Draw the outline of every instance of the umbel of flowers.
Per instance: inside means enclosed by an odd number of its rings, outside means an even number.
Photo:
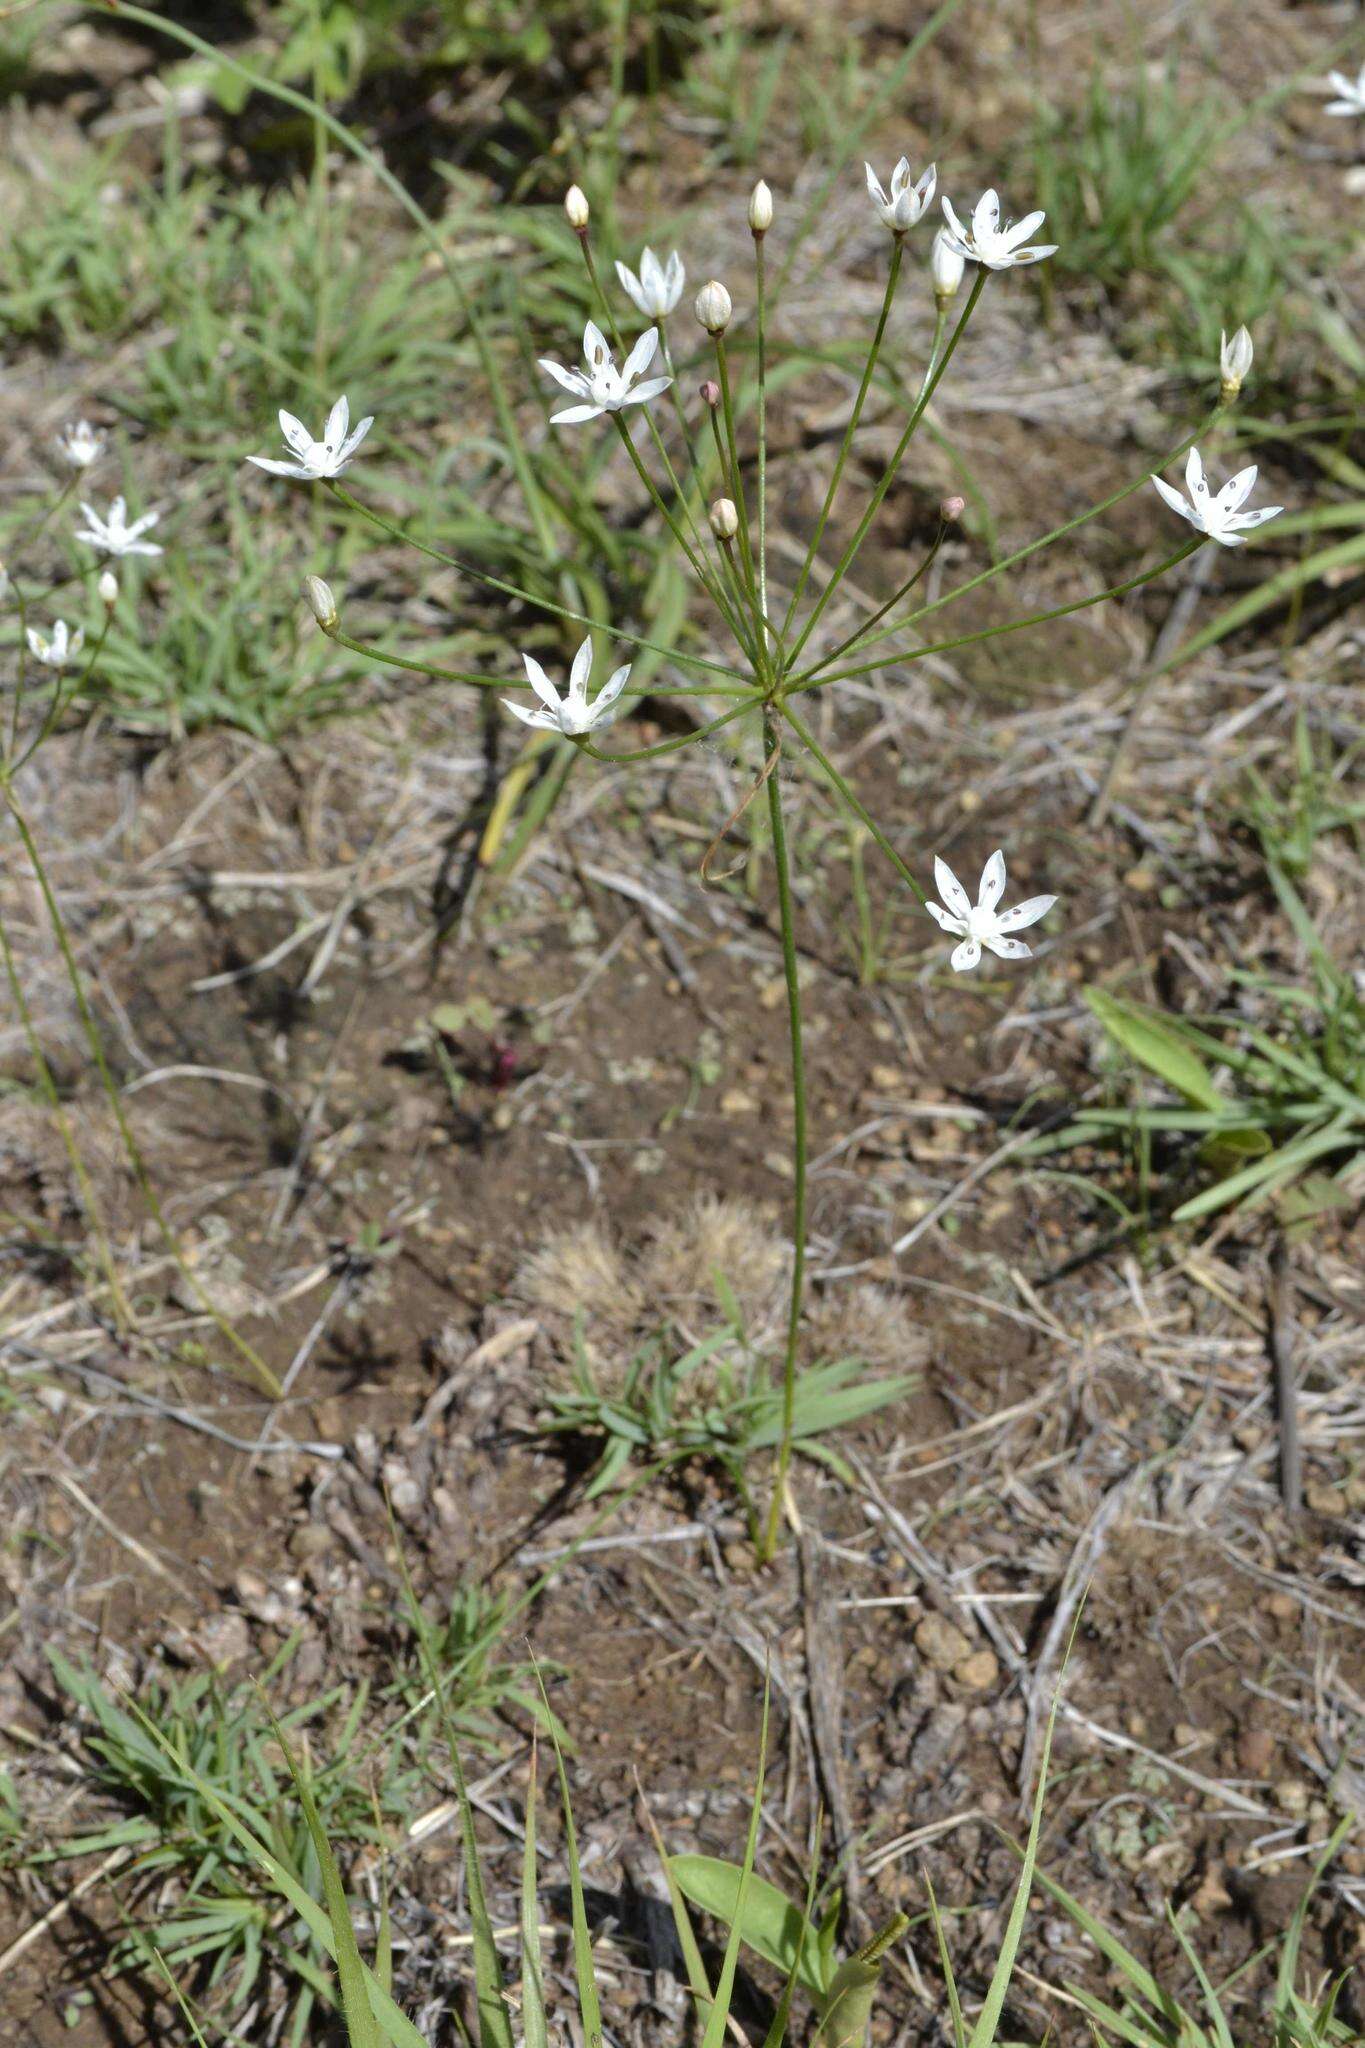
[[[575,184],[563,208],[594,303],[577,363],[547,353],[538,366],[568,399],[549,414],[548,432],[616,435],[624,461],[722,629],[729,653],[721,660],[652,637],[649,618],[616,627],[610,638],[652,652],[667,664],[647,685],[631,686],[628,661],[593,691],[593,620],[422,543],[424,553],[585,633],[563,689],[529,653],[522,657],[533,702],[503,699],[517,721],[560,737],[589,760],[629,765],[710,741],[727,729],[752,772],[747,795],[729,825],[760,796],[767,809],[788,999],[793,1133],[792,1282],[782,1365],[784,1427],[759,1551],[772,1555],[788,1493],[805,1260],[807,1143],[806,1089],[794,895],[786,827],[786,778],[796,760],[827,781],[840,805],[864,827],[923,910],[954,941],[945,964],[956,974],[1032,956],[1020,932],[1038,926],[1058,901],[1048,892],[1005,908],[1006,856],[998,849],[987,858],[975,903],[942,857],[933,860],[937,900],[930,901],[909,859],[825,752],[804,715],[807,698],[895,661],[898,665],[1032,627],[1125,593],[1161,575],[1207,542],[1235,548],[1279,508],[1248,508],[1257,471],[1247,467],[1213,491],[1196,443],[1236,396],[1252,365],[1252,343],[1244,327],[1222,340],[1219,397],[1200,431],[1168,452],[1158,471],[1184,458],[1184,494],[1155,474],[1159,495],[1192,531],[1169,554],[1107,590],[991,626],[943,634],[928,621],[1026,556],[1062,542],[1124,491],[930,600],[919,591],[963,502],[947,499],[923,555],[869,619],[846,628],[832,611],[985,292],[1054,254],[1038,209],[1011,220],[993,189],[960,209],[940,190],[936,165],[916,173],[903,156],[886,182],[865,166],[871,217],[884,232],[884,289],[852,406],[795,573],[778,580],[770,560],[767,414],[770,380],[768,241],[779,210],[765,181],[748,198],[753,288],[737,295],[715,276],[701,283],[686,317],[687,267],[679,250],[611,251],[612,265],[598,265],[590,200]],[[902,290],[918,271],[933,309],[933,331],[891,450],[830,568],[822,550]],[[339,398],[318,441],[287,411],[279,414],[290,460],[251,457],[263,470],[324,487],[391,535],[407,536],[339,481],[372,424],[368,416],[351,432],[346,397]],[[695,732],[633,749],[602,752],[602,734],[643,693],[709,698],[711,713]],[[344,632],[335,596],[317,577],[308,579],[307,599],[324,631],[372,658],[486,688],[497,680],[370,647]]]

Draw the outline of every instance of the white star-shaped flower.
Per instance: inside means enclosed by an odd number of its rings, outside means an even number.
[[[352,431],[349,427],[349,402],[344,394],[331,408],[321,438],[315,440],[301,421],[283,409],[277,415],[284,440],[294,457],[294,461],[284,461],[252,455],[248,460],[269,473],[296,479],[312,481],[339,476],[347,469],[373,424],[374,416],[365,416]]]
[[[1037,262],[1054,254],[1058,245],[1023,246],[1044,222],[1046,215],[1040,210],[1029,213],[1019,222],[1000,226],[1000,201],[995,189],[988,189],[973,208],[970,228],[964,227],[945,194],[942,203],[950,243],[964,258],[996,271]]]
[[[75,529],[75,539],[114,557],[137,556],[155,557],[163,553],[161,546],[142,537],[158,522],[160,514],[154,511],[128,523],[126,500],[120,495],[113,500],[106,518],[97,513],[90,504],[80,501],[87,526]]]
[[[957,972],[973,969],[980,963],[983,945],[1004,960],[1032,958],[1031,947],[1007,934],[1029,927],[1042,918],[1058,900],[1054,894],[1035,896],[1001,913],[996,909],[1006,885],[1006,865],[1002,850],[992,854],[983,868],[977,903],[974,907],[961,884],[943,859],[936,856],[934,866],[936,884],[947,908],[930,901],[925,907],[943,930],[962,938],[950,957],[950,966]]]
[[[648,246],[642,252],[638,277],[621,260],[616,262],[616,271],[623,289],[641,314],[648,319],[661,319],[672,313],[679,301],[685,284],[685,271],[680,255],[675,249],[663,265]]]
[[[27,642],[32,655],[40,664],[57,669],[64,668],[79,657],[84,641],[83,628],[69,629],[65,621],[59,619],[54,622],[50,638],[31,626],[26,629]]]
[[[527,709],[509,700],[502,700],[506,708],[526,725],[578,737],[610,722],[631,670],[629,663],[615,671],[591,704],[586,694],[592,667],[592,644],[590,636],[584,640],[573,659],[567,691],[563,699],[541,665],[531,655],[522,655],[529,682],[542,707]]]
[[[618,374],[604,336],[593,322],[586,323],[583,348],[587,371],[570,370],[549,359],[539,359],[539,366],[571,394],[583,401],[551,415],[553,424],[583,423],[605,413],[617,413],[627,405],[644,403],[666,390],[673,380],[670,376],[656,377],[637,382],[654,358],[659,339],[657,328],[650,328],[636,341]]]
[[[64,433],[57,437],[56,445],[59,453],[73,468],[82,469],[88,468],[98,460],[105,447],[107,436],[84,418],[66,426]]]
[[[896,234],[902,234],[917,224],[931,203],[936,187],[936,166],[932,163],[916,181],[912,181],[909,160],[903,156],[896,165],[891,177],[889,196],[870,165],[865,162],[868,193],[884,225]]]
[[[1365,65],[1362,66],[1354,81],[1343,73],[1335,71],[1328,74],[1328,82],[1338,95],[1336,99],[1328,102],[1323,110],[1327,115],[1342,117],[1365,117]]]
[[[1150,479],[1167,504],[1194,527],[1225,547],[1242,546],[1244,533],[1277,516],[1285,508],[1276,505],[1243,512],[1241,508],[1254,486],[1259,472],[1256,465],[1248,466],[1231,477],[1215,497],[1210,491],[1197,447],[1190,450],[1185,475],[1188,498],[1156,475]]]

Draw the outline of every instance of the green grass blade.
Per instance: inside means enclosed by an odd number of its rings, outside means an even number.
[[[769,1718],[770,1686],[765,1673],[759,1755],[736,1916],[728,1938],[715,1998],[704,2032],[701,2048],[721,2048],[727,2026],[734,1985],[748,1882],[754,1866],[766,1768]]]
[[[525,2048],[548,2048],[539,1924],[536,1854],[538,1743],[533,1734],[525,1811],[525,1830],[521,1903],[522,1964],[521,1987],[521,2016]]]
[[[307,1778],[300,1769],[293,1750],[263,1695],[261,1699],[284,1755],[305,1819],[321,1874],[325,1902],[333,1936],[333,1951],[349,2048],[379,2048],[382,2040],[369,2002],[364,1967],[355,1934],[350,1907],[330,1843],[320,1817]]]
[[[1013,1970],[1027,1912],[1037,1854],[1057,1707],[1055,1699],[1048,1721],[1038,1769],[1038,1780],[1017,1891],[1003,1937],[1001,1948],[982,2009],[971,2035],[969,2048],[992,2048]]]
[[[565,1831],[565,1844],[570,1878],[572,1934],[575,1970],[583,2032],[589,2044],[599,2044],[602,2039],[601,2009],[596,1985],[591,1936],[587,1921],[584,1893],[568,1784],[562,1749],[552,1722],[551,1739],[554,1747]],[[542,1697],[547,1715],[549,1707],[542,1683]]]

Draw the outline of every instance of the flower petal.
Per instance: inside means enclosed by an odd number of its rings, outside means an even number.
[[[581,423],[597,418],[605,408],[595,404],[585,404],[566,408],[549,416],[552,424],[570,424]]]
[[[628,386],[646,370],[654,357],[658,346],[658,327],[650,327],[635,343],[625,361],[621,374],[623,385]]]
[[[547,708],[558,712],[560,701],[558,690],[540,663],[528,654],[522,654],[528,680],[536,695]]]
[[[1217,494],[1215,502],[1220,512],[1226,514],[1238,511],[1254,487],[1258,473],[1258,465],[1250,465],[1235,474],[1225,483]]]
[[[972,906],[969,897],[951,869],[941,857],[936,856],[934,863],[935,882],[940,895],[951,913],[965,922],[970,916]]]
[[[245,459],[271,474],[301,480],[311,480],[311,472],[300,464],[252,455]],[[78,533],[76,538],[92,539],[91,535]]]
[[[569,673],[568,694],[570,700],[580,705],[586,704],[587,685],[591,674],[593,655],[591,635],[587,635],[575,653]]]
[[[1024,959],[1033,957],[1031,948],[1023,941],[1000,936],[994,933],[983,934],[983,942],[996,956],[1007,959]]]
[[[999,228],[1000,205],[998,193],[991,188],[982,194],[973,211],[972,222],[972,236],[980,245],[994,238]]]
[[[553,378],[561,387],[577,396],[587,396],[589,389],[588,380],[581,371],[574,369],[567,369],[552,359],[538,359],[538,367]]]
[[[674,381],[670,375],[658,378],[646,380],[627,391],[621,401],[621,405],[646,403],[666,390]]]
[[[349,405],[347,397],[343,394],[333,405],[328,415],[323,438],[328,445],[334,448],[339,446],[345,440],[349,427]]]
[[[599,710],[614,703],[621,695],[631,672],[631,664],[627,664],[614,671],[600,692],[595,702],[595,709]]]
[[[298,455],[303,456],[313,444],[313,438],[307,427],[296,417],[282,408],[277,415],[283,437],[287,445]]]
[[[591,367],[596,368],[600,364],[610,360],[610,351],[601,330],[591,320],[586,323],[584,333],[583,351],[585,359]]]
[[[961,972],[973,969],[979,964],[981,957],[981,942],[974,937],[966,937],[951,955],[949,964],[954,971]]]
[[[1198,505],[1200,498],[1207,495],[1208,489],[1201,457],[1196,446],[1189,450],[1185,473],[1186,487],[1192,503]]]
[[[1025,929],[1040,920],[1059,901],[1055,893],[1032,897],[1000,913],[994,921],[995,931],[1001,933]]]
[[[1271,506],[1235,513],[1229,523],[1236,530],[1250,530],[1280,515],[1284,509],[1282,506]]]
[[[1153,475],[1150,480],[1165,502],[1179,515],[1197,525],[1201,526],[1202,522],[1179,491],[1159,477]]]
[[[977,909],[981,911],[992,912],[1004,891],[1007,879],[1005,858],[1002,850],[997,849],[989,858],[983,869],[979,889]]]
[[[924,907],[943,931],[960,936],[966,931],[965,921],[961,918],[953,916],[934,901],[927,901]]]
[[[559,721],[557,717],[542,709],[529,709],[519,705],[511,700],[500,700],[506,709],[524,724],[541,729],[556,731],[560,730]]]

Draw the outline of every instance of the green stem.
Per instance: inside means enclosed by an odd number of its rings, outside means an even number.
[[[754,661],[756,672],[762,677],[766,676],[768,667],[767,622],[761,603],[751,544],[748,511],[739,459],[734,410],[726,347],[723,333],[713,334],[721,394],[730,490],[738,515],[739,551],[746,597],[754,623],[757,651]]]
[[[766,268],[764,235],[754,235],[756,278],[757,362],[757,394],[758,588],[760,612],[766,622],[768,615],[767,573],[767,462],[766,417],[767,338],[766,331]]]
[[[751,652],[745,642],[740,620],[732,611],[721,588],[711,577],[704,561],[697,555],[678,521],[668,507],[650,475],[631,436],[627,422],[620,412],[611,415],[623,445],[649,497],[660,513],[689,562],[700,584],[747,654]]]
[[[643,761],[679,751],[708,738],[757,705],[761,700],[756,691],[749,701],[740,704],[693,732],[646,747],[618,754],[603,753],[584,737],[576,738],[575,743],[581,752],[595,760],[610,765]]]
[[[801,673],[788,687],[795,692],[803,692],[877,671],[887,660],[905,661],[922,659],[1021,631],[1078,612],[1127,593],[1157,579],[1184,560],[1203,543],[1204,535],[1198,535],[1151,569],[1083,599],[938,643],[893,651],[872,661],[822,675],[816,668]]]
[[[926,378],[899,441],[872,495],[856,530],[820,597],[812,609],[791,652],[790,661],[794,662],[855,558],[872,523],[898,472],[906,451],[924,413],[954,354],[979,300],[988,272],[980,267],[965,305],[946,347]]]
[[[853,409],[846,426],[834,468],[783,622],[784,637],[789,631],[816,559],[820,543],[834,506],[854,436],[860,421],[880,353],[903,262],[903,238],[896,235],[879,316]]]
[[[112,1075],[55,894],[25,817],[7,781],[0,786],[7,807],[19,833],[42,897],[77,1007],[81,1025],[115,1119],[128,1161],[168,1252],[196,1300],[239,1355],[249,1364],[268,1393],[277,1398],[281,1392],[279,1381],[249,1343],[243,1339],[213,1303],[184,1256],[162,1208],[140,1148],[128,1122],[120,1090]]]
[[[870,630],[910,593],[924,577],[936,558],[947,532],[947,522],[941,519],[932,543],[918,566],[899,588],[858,628],[818,663],[812,673],[837,660],[843,655],[866,644],[866,637]]]
[[[333,496],[382,531],[411,546],[429,558],[453,568],[471,580],[533,606],[549,614],[596,630],[602,623],[588,614],[559,604],[485,572],[429,544],[359,501],[334,478],[326,481]],[[623,642],[648,649],[668,658],[722,677],[732,684],[745,685],[741,670],[669,647],[623,629],[613,628],[613,637]]]
[[[917,623],[965,595],[986,584],[1113,508],[1150,484],[1150,474],[1145,473],[1063,524],[1032,541],[952,590],[944,593],[908,616],[865,640],[869,645]],[[1214,428],[1224,409],[1220,404],[1155,466],[1157,474],[1172,466],[1197,442]],[[822,668],[831,657],[825,656],[814,668]],[[859,641],[869,632],[866,626],[860,630]]]
[[[927,900],[925,893],[913,874],[878,824],[861,802],[846,779],[824,753],[810,730],[785,701],[780,700],[779,705],[782,715],[848,808],[864,827],[923,907]]]
[[[781,794],[781,760],[768,777],[768,798],[781,925],[784,971],[787,993],[792,1078],[793,1140],[793,1258],[783,1370],[782,1429],[774,1487],[759,1561],[768,1562],[775,1554],[783,1504],[786,1497],[793,1442],[797,1357],[804,1292],[808,1153],[807,1105],[800,992],[791,878]],[[770,710],[765,719],[765,747],[780,750],[780,734]]]

